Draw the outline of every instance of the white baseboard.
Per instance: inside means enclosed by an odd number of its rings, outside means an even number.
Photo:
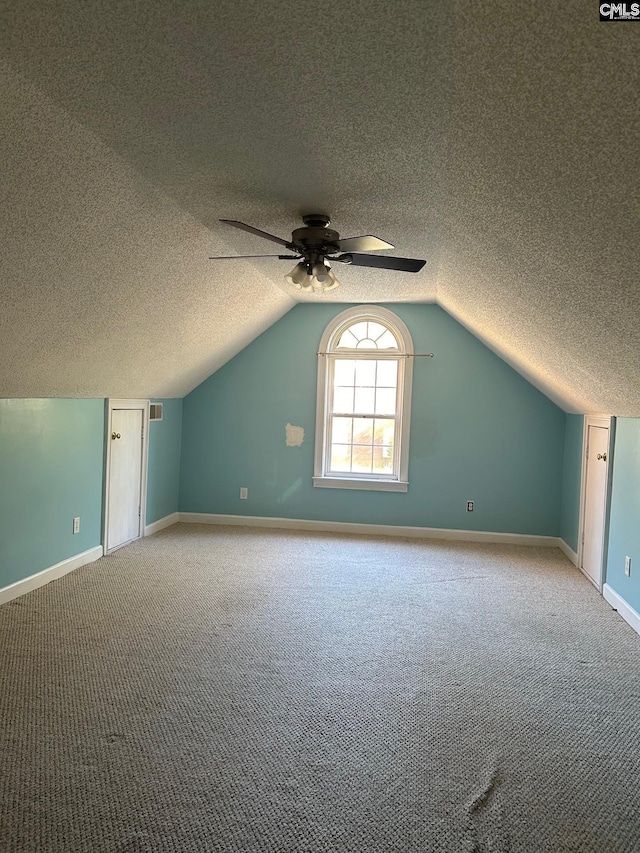
[[[570,548],[566,542],[562,538],[558,538],[558,546],[568,559],[572,562],[574,566],[578,567],[578,554]]]
[[[605,583],[603,589],[603,597],[636,632],[640,635],[640,614],[619,595],[612,587]]]
[[[384,525],[266,517],[180,512],[179,522],[220,525],[244,526],[332,532],[448,540],[553,547],[559,547],[558,537],[491,532],[394,525]]]
[[[0,604],[5,603],[26,593],[45,585],[54,580],[59,578],[80,567],[93,562],[103,556],[103,546],[97,546],[78,554],[41,571],[0,589]]]
[[[179,521],[179,514],[175,512],[164,517],[144,527],[144,536],[146,537],[158,532],[163,529],[172,525]]]

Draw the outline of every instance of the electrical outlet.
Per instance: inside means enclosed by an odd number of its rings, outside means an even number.
[[[246,487],[241,487],[240,490],[240,499],[248,499],[248,488]]]
[[[74,517],[73,522],[73,533],[74,535],[79,533],[80,531],[80,517]]]
[[[466,509],[468,512],[472,512],[474,509],[474,501],[467,501],[466,504]]]
[[[629,556],[625,556],[625,575],[630,577],[631,569],[631,557]]]

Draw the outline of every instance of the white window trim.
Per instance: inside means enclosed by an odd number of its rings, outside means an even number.
[[[318,359],[315,448],[313,486],[324,488],[336,488],[402,492],[407,492],[409,483],[408,476],[412,376],[413,368],[413,343],[409,330],[401,319],[389,310],[376,305],[360,305],[343,311],[328,324],[320,341]],[[398,477],[377,478],[370,475],[346,475],[325,474],[326,446],[326,423],[329,393],[327,378],[327,353],[333,341],[338,339],[343,330],[357,321],[365,319],[377,321],[390,328],[403,348],[400,352],[381,350],[376,358],[404,359],[403,365],[399,412],[400,456],[398,462]],[[336,350],[336,354],[342,353],[345,358],[371,357],[373,351]]]

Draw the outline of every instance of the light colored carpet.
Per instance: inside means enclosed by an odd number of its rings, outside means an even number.
[[[640,851],[640,639],[557,550],[180,525],[135,544],[0,608],[0,850],[5,851],[116,851],[126,853],[189,853],[193,851],[422,852]]]

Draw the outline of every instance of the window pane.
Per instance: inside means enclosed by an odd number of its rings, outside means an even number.
[[[352,440],[352,419],[336,417],[332,422],[332,442],[339,444],[349,444]]]
[[[373,441],[375,445],[384,445],[393,446],[394,442],[395,420],[391,419],[375,419],[373,429]]]
[[[372,473],[372,445],[353,446],[352,469],[353,472],[362,473]]]
[[[342,387],[336,387],[334,391],[333,411],[339,413],[352,413],[354,410],[354,388]]]
[[[398,362],[395,360],[381,360],[377,362],[377,385],[396,388],[397,382]]]
[[[336,359],[334,365],[334,386],[354,386],[355,361],[350,359]]]
[[[358,341],[359,341],[367,337],[367,322],[358,322],[349,327],[349,331],[353,334]]]
[[[368,332],[367,336],[374,341],[377,341],[386,330],[386,327],[376,322],[369,321],[368,326]]]
[[[348,328],[341,336],[337,344],[337,348],[356,348],[358,340]]]
[[[373,440],[373,421],[370,419],[354,419],[353,438],[353,444],[366,444],[371,445]]]
[[[368,359],[360,359],[355,362],[355,384],[358,386],[368,386],[373,387],[376,383],[376,362]]]
[[[376,445],[373,449],[373,473],[388,474],[393,473],[393,447],[381,445]]]
[[[395,337],[389,330],[385,330],[385,331],[377,341],[377,345],[379,349],[398,349],[398,345],[397,341]]]
[[[334,476],[338,480],[364,480],[396,478],[406,467],[406,449],[402,445],[402,411],[399,406],[402,399],[408,404],[408,385],[412,372],[404,363],[406,347],[411,345],[400,331],[392,331],[396,326],[393,316],[380,309],[363,307],[343,313],[326,327],[324,339],[328,341],[326,359],[319,359],[325,370],[319,372],[318,393],[324,415],[324,422],[316,437],[317,459],[322,459],[323,469],[314,473],[318,476]]]
[[[341,411],[353,411],[364,414],[374,412],[374,394],[375,392],[373,388],[355,388],[355,409],[343,410]],[[386,411],[384,413],[393,413],[393,409],[392,412]],[[396,396],[395,395],[395,391],[391,392]]]
[[[332,444],[331,451],[331,470],[337,472],[351,472],[351,445]]]
[[[375,412],[381,414],[395,414],[396,410],[396,389],[378,388],[376,391],[376,399]]]

